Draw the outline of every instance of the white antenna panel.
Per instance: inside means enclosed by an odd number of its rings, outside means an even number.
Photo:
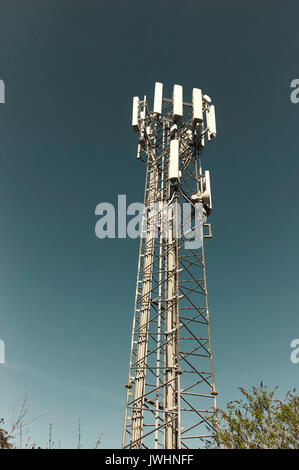
[[[162,106],[163,88],[163,84],[159,82],[156,82],[155,84],[154,103],[154,107],[153,112],[157,115],[161,115],[162,113]]]
[[[174,85],[173,90],[173,116],[174,120],[179,120],[182,118],[183,114],[183,87],[179,85]]]
[[[196,123],[201,122],[199,123],[203,122],[203,118],[202,99],[202,93],[201,89],[195,88],[193,88],[192,94],[193,114],[193,121]]]
[[[203,195],[204,201],[209,207],[211,211],[212,209],[212,204],[211,189],[210,178],[210,174],[209,170],[206,170],[205,173],[205,190]]]
[[[211,139],[216,137],[216,125],[215,110],[215,106],[213,105],[211,105],[207,111],[206,113],[207,121],[207,126],[209,130],[209,136]]]
[[[179,180],[179,143],[178,139],[174,139],[170,141],[170,150],[169,171],[169,179],[172,180]]]
[[[139,98],[140,97],[137,96],[133,97],[133,101],[132,118],[132,127],[134,131],[138,131],[139,129],[138,121],[139,113]]]

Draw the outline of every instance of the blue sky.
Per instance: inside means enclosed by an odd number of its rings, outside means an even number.
[[[290,362],[290,341],[299,337],[298,304],[298,192],[299,106],[290,102],[290,82],[298,77],[298,3],[294,1],[176,1],[88,0],[0,0],[0,77],[6,84],[6,103],[0,105],[0,213],[1,217],[0,310],[0,337],[6,344],[6,365],[0,365],[0,415],[7,419],[9,408],[20,407],[25,396],[29,394],[30,418],[41,415],[30,427],[32,439],[45,446],[51,421],[55,443],[65,447],[76,446],[76,422],[81,419],[82,445],[91,448],[103,430],[102,448],[120,447],[136,277],[138,242],[134,240],[98,240],[95,235],[95,206],[101,202],[117,202],[117,194],[126,194],[128,203],[143,200],[144,167],[136,161],[136,137],[130,129],[132,95],[152,95],[155,81],[162,81],[169,97],[174,83],[183,84],[186,99],[190,99],[192,87],[199,87],[212,97],[216,106],[218,137],[203,154],[204,165],[211,170],[214,212],[211,217],[214,238],[207,243],[207,271],[216,385],[219,392],[218,406],[239,396],[237,387],[256,385],[262,380],[271,387],[279,384],[280,395],[299,384],[299,365]]]

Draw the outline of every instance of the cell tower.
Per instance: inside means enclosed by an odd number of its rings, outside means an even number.
[[[137,158],[145,164],[146,176],[143,220],[142,224],[131,345],[122,448],[175,449],[201,447],[205,440],[215,435],[216,420],[215,413],[217,392],[215,388],[211,342],[204,247],[204,238],[211,238],[211,226],[206,221],[212,209],[209,171],[203,172],[200,158],[206,143],[216,137],[215,109],[210,98],[197,88],[192,90],[192,103],[183,101],[183,87],[174,84],[172,99],[163,97],[163,83],[156,82],[153,109],[151,112],[145,95],[143,100],[133,97],[132,127],[139,135]]]

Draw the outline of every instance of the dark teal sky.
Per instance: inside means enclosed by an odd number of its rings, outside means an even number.
[[[92,446],[103,429],[102,447],[120,447],[136,276],[138,242],[134,240],[98,240],[94,233],[96,205],[101,202],[116,202],[118,194],[127,194],[128,202],[142,201],[145,168],[136,161],[136,137],[130,129],[132,95],[152,95],[155,81],[163,81],[168,97],[174,83],[183,84],[186,100],[190,99],[192,87],[200,87],[213,98],[216,108],[218,135],[203,154],[203,164],[211,170],[214,211],[211,217],[214,238],[207,243],[208,283],[216,383],[219,394],[219,406],[238,396],[237,387],[257,384],[262,380],[270,386],[279,385],[281,394],[299,383],[299,366],[290,362],[290,341],[299,337],[298,304],[298,236],[299,106],[290,102],[290,81],[299,77],[298,1],[287,0],[216,1],[35,0],[0,0],[0,77],[6,84],[6,103],[0,105],[0,216],[1,220],[0,305],[0,338],[6,342],[6,365],[0,365],[0,416],[7,417],[8,408],[19,405],[28,391],[31,417],[42,415],[31,427],[33,439],[44,446],[48,438],[48,424],[52,422],[55,441],[66,447],[76,444],[76,421],[81,418],[82,446]]]

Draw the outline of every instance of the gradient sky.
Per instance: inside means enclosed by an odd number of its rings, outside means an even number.
[[[213,239],[207,241],[207,271],[216,385],[219,392],[218,406],[239,397],[238,386],[249,387],[262,381],[271,387],[279,384],[280,395],[299,384],[299,365],[290,362],[290,341],[299,337],[298,240],[299,105],[290,102],[290,81],[299,77],[298,60],[299,40],[298,25],[299,1],[164,0],[147,2],[140,0],[0,0],[0,77],[6,84],[6,103],[0,105],[0,215],[1,219],[0,306],[0,337],[6,344],[6,365],[0,365],[0,415],[7,419],[9,408],[20,407],[27,392],[30,406],[29,419],[41,415],[30,427],[32,439],[44,447],[48,438],[49,422],[53,423],[53,436],[56,446],[71,447],[76,445],[76,419],[81,418],[82,447],[92,447],[103,430],[102,448],[120,447],[136,278],[138,240],[98,240],[95,235],[95,206],[101,202],[117,202],[117,194],[126,194],[129,202],[142,201],[145,167],[136,161],[136,136],[130,129],[132,95],[153,97],[154,81],[162,81],[169,98],[174,83],[183,84],[185,100],[190,100],[192,87],[200,87],[213,98],[216,108],[218,135],[203,154],[203,165],[211,171],[214,210],[211,216]]]

